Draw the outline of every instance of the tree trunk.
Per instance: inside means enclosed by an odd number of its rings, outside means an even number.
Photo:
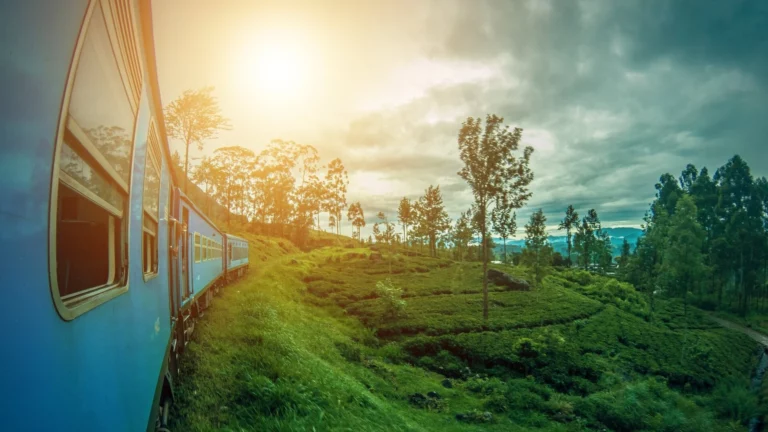
[[[506,245],[506,237],[503,237],[503,241],[504,259],[504,263],[506,264],[508,263],[508,259]]]
[[[482,264],[483,272],[483,320],[486,321],[488,320],[488,289],[487,266],[487,255],[486,238],[486,234],[485,229],[482,229],[481,240],[482,258],[483,266]],[[482,222],[484,223],[484,213],[481,217]]]
[[[184,177],[184,193],[187,194],[188,172],[188,163],[189,159],[188,152],[190,143],[188,140],[185,145],[185,156]]]

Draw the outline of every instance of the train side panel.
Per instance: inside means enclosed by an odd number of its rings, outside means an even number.
[[[185,305],[189,302],[200,297],[206,290],[220,282],[224,272],[223,266],[224,244],[223,234],[204,214],[185,197],[181,194],[180,208],[188,212],[187,240],[189,251],[188,264],[190,269],[189,294],[184,301]]]
[[[152,97],[153,77],[137,65],[144,81],[138,88],[133,130],[126,132],[132,146],[126,156],[125,187],[129,190],[120,210],[123,230],[114,235],[125,236],[125,250],[118,251],[123,258],[110,264],[109,273],[121,272],[124,282],[95,291],[89,300],[104,299],[85,309],[76,294],[66,293],[57,280],[70,281],[56,247],[75,247],[79,227],[97,226],[87,221],[75,224],[79,211],[94,204],[68,189],[59,189],[64,177],[60,174],[62,121],[69,108],[65,88],[72,88],[75,66],[70,67],[80,38],[86,37],[96,6],[107,2],[70,1],[64,2],[16,2],[0,16],[0,25],[8,36],[0,42],[2,49],[0,116],[3,156],[0,160],[0,234],[4,247],[0,249],[0,282],[5,300],[0,307],[0,326],[8,330],[4,344],[9,347],[0,358],[0,381],[5,398],[0,410],[4,430],[100,430],[133,431],[146,429],[170,337],[168,282],[167,219],[172,179],[164,153],[155,159],[157,203],[155,224],[146,222],[144,196],[149,136],[158,103]],[[127,8],[134,22],[136,48],[143,57],[138,7]],[[66,238],[61,236],[64,227],[75,226]],[[146,232],[151,244],[148,248],[143,240]],[[78,247],[91,244],[83,238]],[[102,36],[99,45],[109,46]]]
[[[242,238],[227,233],[228,253],[227,266],[228,270],[233,270],[248,264],[248,241]]]

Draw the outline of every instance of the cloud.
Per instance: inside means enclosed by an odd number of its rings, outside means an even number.
[[[403,159],[382,157],[377,167],[352,159],[349,165],[394,176],[414,173],[414,189],[429,177],[448,176],[461,166],[454,142],[463,117],[495,112],[505,117],[509,124],[524,127],[523,142],[536,148],[531,164],[535,174],[530,203],[518,212],[521,227],[534,208],[543,208],[553,223],[570,203],[582,212],[595,207],[607,225],[639,225],[654,195],[654,183],[665,171],[676,175],[689,163],[716,169],[735,153],[743,154],[757,175],[768,175],[768,121],[768,55],[768,5],[764,2],[685,1],[648,3],[641,1],[614,2],[586,0],[578,2],[457,2],[435,11],[433,35],[421,41],[425,54],[433,58],[492,63],[502,69],[493,78],[433,88],[422,97],[394,109],[373,113],[352,122],[348,136],[359,143],[376,144],[401,153]],[[443,186],[446,203],[454,218],[472,202],[460,179]],[[456,113],[435,125],[428,123],[430,106]],[[415,152],[424,152],[424,159],[411,157]]]
[[[456,137],[464,118],[494,113],[503,116],[509,125],[523,127],[523,144],[534,146],[532,198],[517,214],[521,228],[532,211],[542,207],[553,225],[570,203],[583,213],[595,207],[606,225],[639,225],[655,192],[653,185],[665,171],[676,175],[689,163],[714,170],[738,152],[758,175],[768,175],[768,8],[768,2],[757,0],[583,0],[565,1],[429,0],[421,2],[368,2],[363,6],[335,2],[312,10],[323,12],[309,21],[317,28],[333,29],[333,37],[327,38],[328,56],[341,66],[326,71],[327,80],[317,85],[322,96],[278,122],[269,115],[271,108],[257,115],[246,109],[239,110],[242,131],[250,125],[260,134],[314,145],[325,159],[340,157],[351,175],[348,202],[360,201],[369,217],[382,210],[394,216],[400,197],[417,198],[429,184],[440,185],[449,214],[454,219],[471,205],[472,194],[456,173],[461,168]],[[178,7],[169,7],[165,25],[178,21]],[[201,15],[205,18],[226,8],[216,7]],[[177,53],[177,44],[168,44],[168,52]]]

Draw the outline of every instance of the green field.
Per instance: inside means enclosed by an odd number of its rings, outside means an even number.
[[[690,306],[684,318],[681,304],[657,299],[653,321],[647,321],[648,302],[632,286],[581,272],[555,272],[531,291],[511,291],[491,284],[489,321],[482,321],[481,271],[479,265],[398,253],[394,254],[341,244],[303,252],[285,240],[247,236],[260,247],[251,249],[252,271],[246,278],[226,288],[200,323],[182,367],[182,377],[175,406],[173,430],[195,431],[288,430],[496,431],[659,430],[673,431],[744,430],[747,419],[760,410],[761,401],[745,389],[757,360],[755,342],[741,334],[720,328]],[[388,317],[376,291],[376,283],[387,278],[404,290],[405,311],[396,318]],[[526,275],[525,268],[505,269],[520,278]]]

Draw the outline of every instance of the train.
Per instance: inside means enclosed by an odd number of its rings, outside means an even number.
[[[249,241],[222,230],[183,192],[187,182],[172,166],[158,83],[150,0],[34,0],[3,3],[1,17],[0,101],[0,240],[0,326],[6,331],[0,363],[0,429],[11,431],[167,431],[167,418],[179,372],[178,366],[198,319],[225,285],[245,275],[249,268]]]

